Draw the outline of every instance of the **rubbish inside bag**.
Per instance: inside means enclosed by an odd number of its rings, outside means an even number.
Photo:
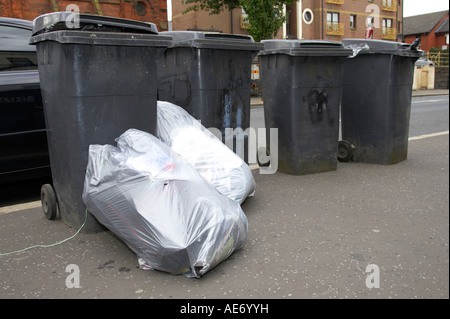
[[[157,137],[170,146],[172,150],[178,153],[194,166],[194,168],[222,194],[239,203],[242,204],[248,196],[253,196],[255,192],[255,186],[256,184],[249,166],[236,154],[212,133],[204,127],[193,117],[182,108],[174,104],[162,101],[157,101]]]
[[[141,268],[158,270],[193,277],[200,277],[244,245],[248,231],[247,219],[239,204],[222,195],[210,184],[183,158],[151,134],[134,129],[130,129],[116,139],[117,147],[110,145],[91,145],[89,149],[89,158],[84,185],[83,200],[87,208],[98,220],[127,244],[137,255]]]

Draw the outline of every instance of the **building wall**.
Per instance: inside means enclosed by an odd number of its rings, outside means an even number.
[[[301,16],[299,20],[297,17],[297,7],[298,3],[287,7],[288,18],[285,37],[292,39],[298,38],[309,39],[324,39],[340,41],[344,38],[364,38],[366,30],[366,20],[369,15],[373,14],[375,18],[374,39],[382,39],[396,41],[397,35],[402,33],[403,0],[302,0],[301,2]],[[247,34],[244,28],[241,28],[240,23],[241,9],[237,9],[233,10],[233,27],[231,28],[231,19],[229,11],[225,11],[218,15],[209,15],[209,13],[204,11],[192,12],[185,14],[181,13],[187,8],[187,5],[183,5],[180,0],[172,0],[173,11],[172,22],[173,30],[208,30],[228,33]],[[327,31],[327,12],[333,12],[339,14],[339,22],[341,26],[340,34],[333,34],[333,32]],[[392,19],[394,32],[390,37],[383,36],[382,27],[382,19]],[[308,8],[312,13],[312,21],[308,24],[303,18],[304,13]],[[356,28],[350,28],[350,15],[356,15]],[[393,5],[391,10],[384,9],[382,4],[387,1],[391,1]],[[301,21],[302,35],[297,35],[297,23]],[[283,38],[283,27],[278,33],[277,38]]]
[[[97,14],[105,16],[119,17],[124,18],[155,23],[159,31],[167,30],[167,4],[166,0],[118,0],[114,1],[106,0],[94,0],[92,1],[84,0],[0,0],[0,16],[32,20],[42,14],[57,11],[65,11],[68,4],[74,4],[79,7],[80,13]]]
[[[302,15],[302,38],[307,39],[323,39],[340,41],[344,38],[364,38],[366,30],[366,21],[369,15],[374,15],[375,21],[373,39],[397,40],[397,34],[402,34],[403,0],[392,0],[392,6],[391,10],[387,10],[387,8],[383,8],[383,0],[366,1],[354,0],[305,0],[301,1],[302,13],[309,8],[313,13],[313,23],[307,24]],[[335,31],[327,30],[327,12],[339,14],[339,19],[340,29]],[[392,19],[392,26],[395,30],[395,34],[387,34],[383,35],[382,28],[382,23],[383,19]],[[350,28],[350,15],[356,16],[356,28]]]

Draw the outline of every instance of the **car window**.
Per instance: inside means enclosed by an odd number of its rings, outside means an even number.
[[[9,71],[33,69],[37,69],[37,63],[36,50],[35,46],[28,44],[31,34],[31,30],[16,27],[6,26],[0,26],[0,71]]]

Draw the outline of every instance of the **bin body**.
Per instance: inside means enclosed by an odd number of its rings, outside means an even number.
[[[180,106],[197,119],[207,128],[215,128],[221,131],[223,141],[225,141],[225,128],[233,129],[240,128],[244,131],[250,126],[251,67],[253,59],[262,47],[260,43],[255,43],[250,36],[183,31],[160,32],[161,35],[170,35],[173,40],[172,45],[165,52],[158,64],[158,100],[167,101]]]
[[[320,41],[264,40],[265,49],[261,52],[261,74],[264,96],[264,111],[267,141],[270,146],[269,128],[278,128],[278,171],[289,174],[300,175],[324,172],[337,169],[337,149],[339,129],[339,106],[341,95],[341,78],[342,62],[352,52],[343,48],[341,43],[332,41]]]
[[[343,71],[343,81],[341,112],[342,138],[355,146],[354,161],[360,162],[382,164],[393,164],[404,161],[407,157],[412,87],[414,76],[414,64],[420,55],[419,51],[407,49],[409,45],[388,41],[374,40],[344,39],[342,43],[346,46],[354,45],[359,46],[367,44],[368,48],[362,50],[354,57],[345,61]]]
[[[76,228],[81,227],[85,219],[86,208],[82,200],[82,195],[88,158],[89,144],[114,144],[114,139],[130,128],[135,128],[155,134],[156,130],[156,58],[169,39],[149,34],[136,34],[109,32],[94,32],[61,30],[39,34],[31,38],[30,42],[37,45],[38,64],[43,101],[53,185],[57,198],[59,211],[63,221],[70,226]],[[87,233],[99,231],[103,229],[91,214],[89,214],[82,230]]]

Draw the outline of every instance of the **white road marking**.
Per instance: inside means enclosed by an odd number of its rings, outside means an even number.
[[[419,136],[410,137],[409,140],[409,141],[423,139],[431,137],[439,136],[449,134],[449,131],[442,131],[444,132],[440,132],[434,133],[421,135]]]

